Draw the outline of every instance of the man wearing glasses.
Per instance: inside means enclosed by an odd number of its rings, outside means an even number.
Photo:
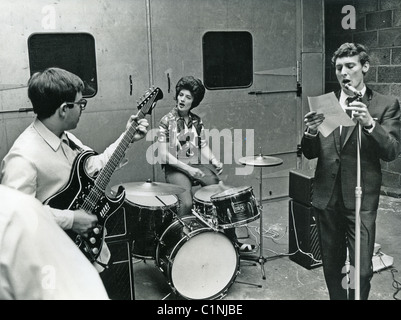
[[[90,149],[68,131],[76,128],[82,112],[86,108],[87,101],[81,97],[85,85],[79,77],[65,70],[57,68],[49,68],[41,72],[33,74],[28,83],[28,96],[31,101],[36,117],[34,121],[17,139],[1,163],[1,183],[35,197],[43,203],[47,199],[55,194],[67,185],[75,157],[81,152]],[[85,236],[96,225],[97,217],[82,210],[60,210],[46,206],[62,229],[70,230]],[[105,166],[120,141],[123,134],[102,153],[88,158],[85,164],[85,169],[89,175],[93,176]],[[146,119],[140,119],[138,123],[138,132],[132,140],[136,141],[141,139],[146,135],[148,123]],[[109,259],[109,253],[105,245],[98,260],[105,264]],[[127,128],[136,120],[136,116],[131,116],[127,124]],[[103,270],[102,266],[94,263],[99,272]]]

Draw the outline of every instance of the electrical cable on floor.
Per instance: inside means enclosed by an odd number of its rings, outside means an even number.
[[[295,222],[293,206],[293,202],[290,204],[292,205],[291,210],[291,214],[294,230],[295,239],[296,239],[297,250],[294,254],[297,252],[299,252],[306,255],[310,258],[315,262],[317,263],[321,263],[323,261],[319,260],[316,260],[313,255],[313,254],[302,251],[300,247],[299,248],[299,244],[297,230]]]
[[[394,269],[394,268],[390,270],[392,274],[393,282],[392,286],[396,289],[396,291],[393,295],[393,298],[396,300],[401,300],[401,296],[400,298],[397,298],[397,294],[401,291],[401,282],[397,281],[394,274],[396,272],[398,272],[398,270]]]
[[[300,248],[295,220],[293,212],[294,212],[292,207],[291,210],[291,215],[294,228],[295,241],[296,243],[297,249],[295,252],[289,253],[279,253],[274,251],[270,249],[264,249],[271,252],[277,256],[271,258],[295,255],[298,251],[299,252],[307,256],[315,262],[317,263],[321,263],[322,261],[315,258],[312,253],[305,252]],[[266,234],[270,232],[271,236],[264,236],[264,238],[270,239],[277,244],[276,240],[282,239],[287,233],[287,229],[286,227],[286,231],[280,238],[280,234],[276,231],[271,231],[271,227],[267,230],[263,230],[265,235]],[[247,226],[251,233],[255,239],[256,243],[258,238],[252,231],[252,227],[254,229],[256,233],[260,235],[260,228],[256,226]]]
[[[395,273],[399,271],[398,270],[394,268],[391,268],[389,269],[392,275],[393,282],[392,283],[393,288],[396,289],[395,293],[393,294],[393,298],[396,300],[401,300],[401,296],[400,298],[397,298],[397,294],[401,291],[401,282],[395,279]],[[386,270],[388,268],[382,258],[379,250],[378,255],[379,253],[379,257],[382,263]]]

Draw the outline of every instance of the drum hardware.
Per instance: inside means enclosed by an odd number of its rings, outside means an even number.
[[[239,159],[239,162],[244,165],[249,165],[260,168],[260,181],[259,185],[260,191],[260,199],[259,203],[260,217],[260,232],[259,257],[246,256],[242,256],[241,259],[250,261],[254,261],[260,264],[261,267],[262,277],[265,281],[266,277],[265,274],[264,263],[268,260],[263,255],[263,232],[262,234],[263,226],[263,216],[262,193],[263,176],[262,172],[264,167],[269,167],[281,165],[284,161],[282,159],[274,157],[262,155],[261,150],[259,155],[244,157]]]

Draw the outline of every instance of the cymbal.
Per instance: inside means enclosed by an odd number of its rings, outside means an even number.
[[[256,156],[252,156],[244,157],[239,159],[239,162],[244,165],[250,165],[258,167],[260,167],[277,166],[282,164],[283,160],[279,158],[269,156],[259,155],[254,155]]]
[[[185,189],[173,184],[158,182],[152,182],[150,179],[145,182],[135,182],[125,183],[121,184],[125,189],[127,195],[140,196],[154,196],[173,195],[183,193]],[[120,185],[112,187],[112,191],[117,191]]]
[[[200,189],[195,193],[194,197],[199,200],[206,202],[210,202],[211,198],[211,196],[229,189],[233,188],[232,186],[228,186],[226,185],[221,181],[217,184],[216,184],[205,186]]]

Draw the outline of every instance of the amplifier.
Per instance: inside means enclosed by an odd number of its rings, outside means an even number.
[[[312,204],[313,189],[314,175],[314,170],[289,170],[289,197],[295,201],[309,206]]]
[[[111,262],[108,268],[101,273],[99,273],[110,299],[113,300],[135,300],[134,277],[134,273],[131,254],[132,248],[130,241],[123,241],[109,242],[105,239],[111,253]]]
[[[126,200],[122,206],[107,219],[105,223],[105,227],[107,232],[106,239],[115,241],[116,240],[124,240],[133,238],[133,231],[135,226],[135,222],[132,214],[133,207],[129,205],[129,204]]]
[[[296,201],[290,200],[289,205],[289,259],[308,269],[311,269],[322,265],[320,247],[318,237],[317,228],[315,220],[313,207],[304,205]]]
[[[105,240],[109,248],[111,255],[111,260],[108,269],[104,270],[100,275],[110,299],[115,300],[134,300],[135,296],[134,283],[134,276],[132,260],[133,235],[132,231],[134,223],[130,210],[133,210],[126,201],[124,204],[106,220],[105,226],[107,233]]]

